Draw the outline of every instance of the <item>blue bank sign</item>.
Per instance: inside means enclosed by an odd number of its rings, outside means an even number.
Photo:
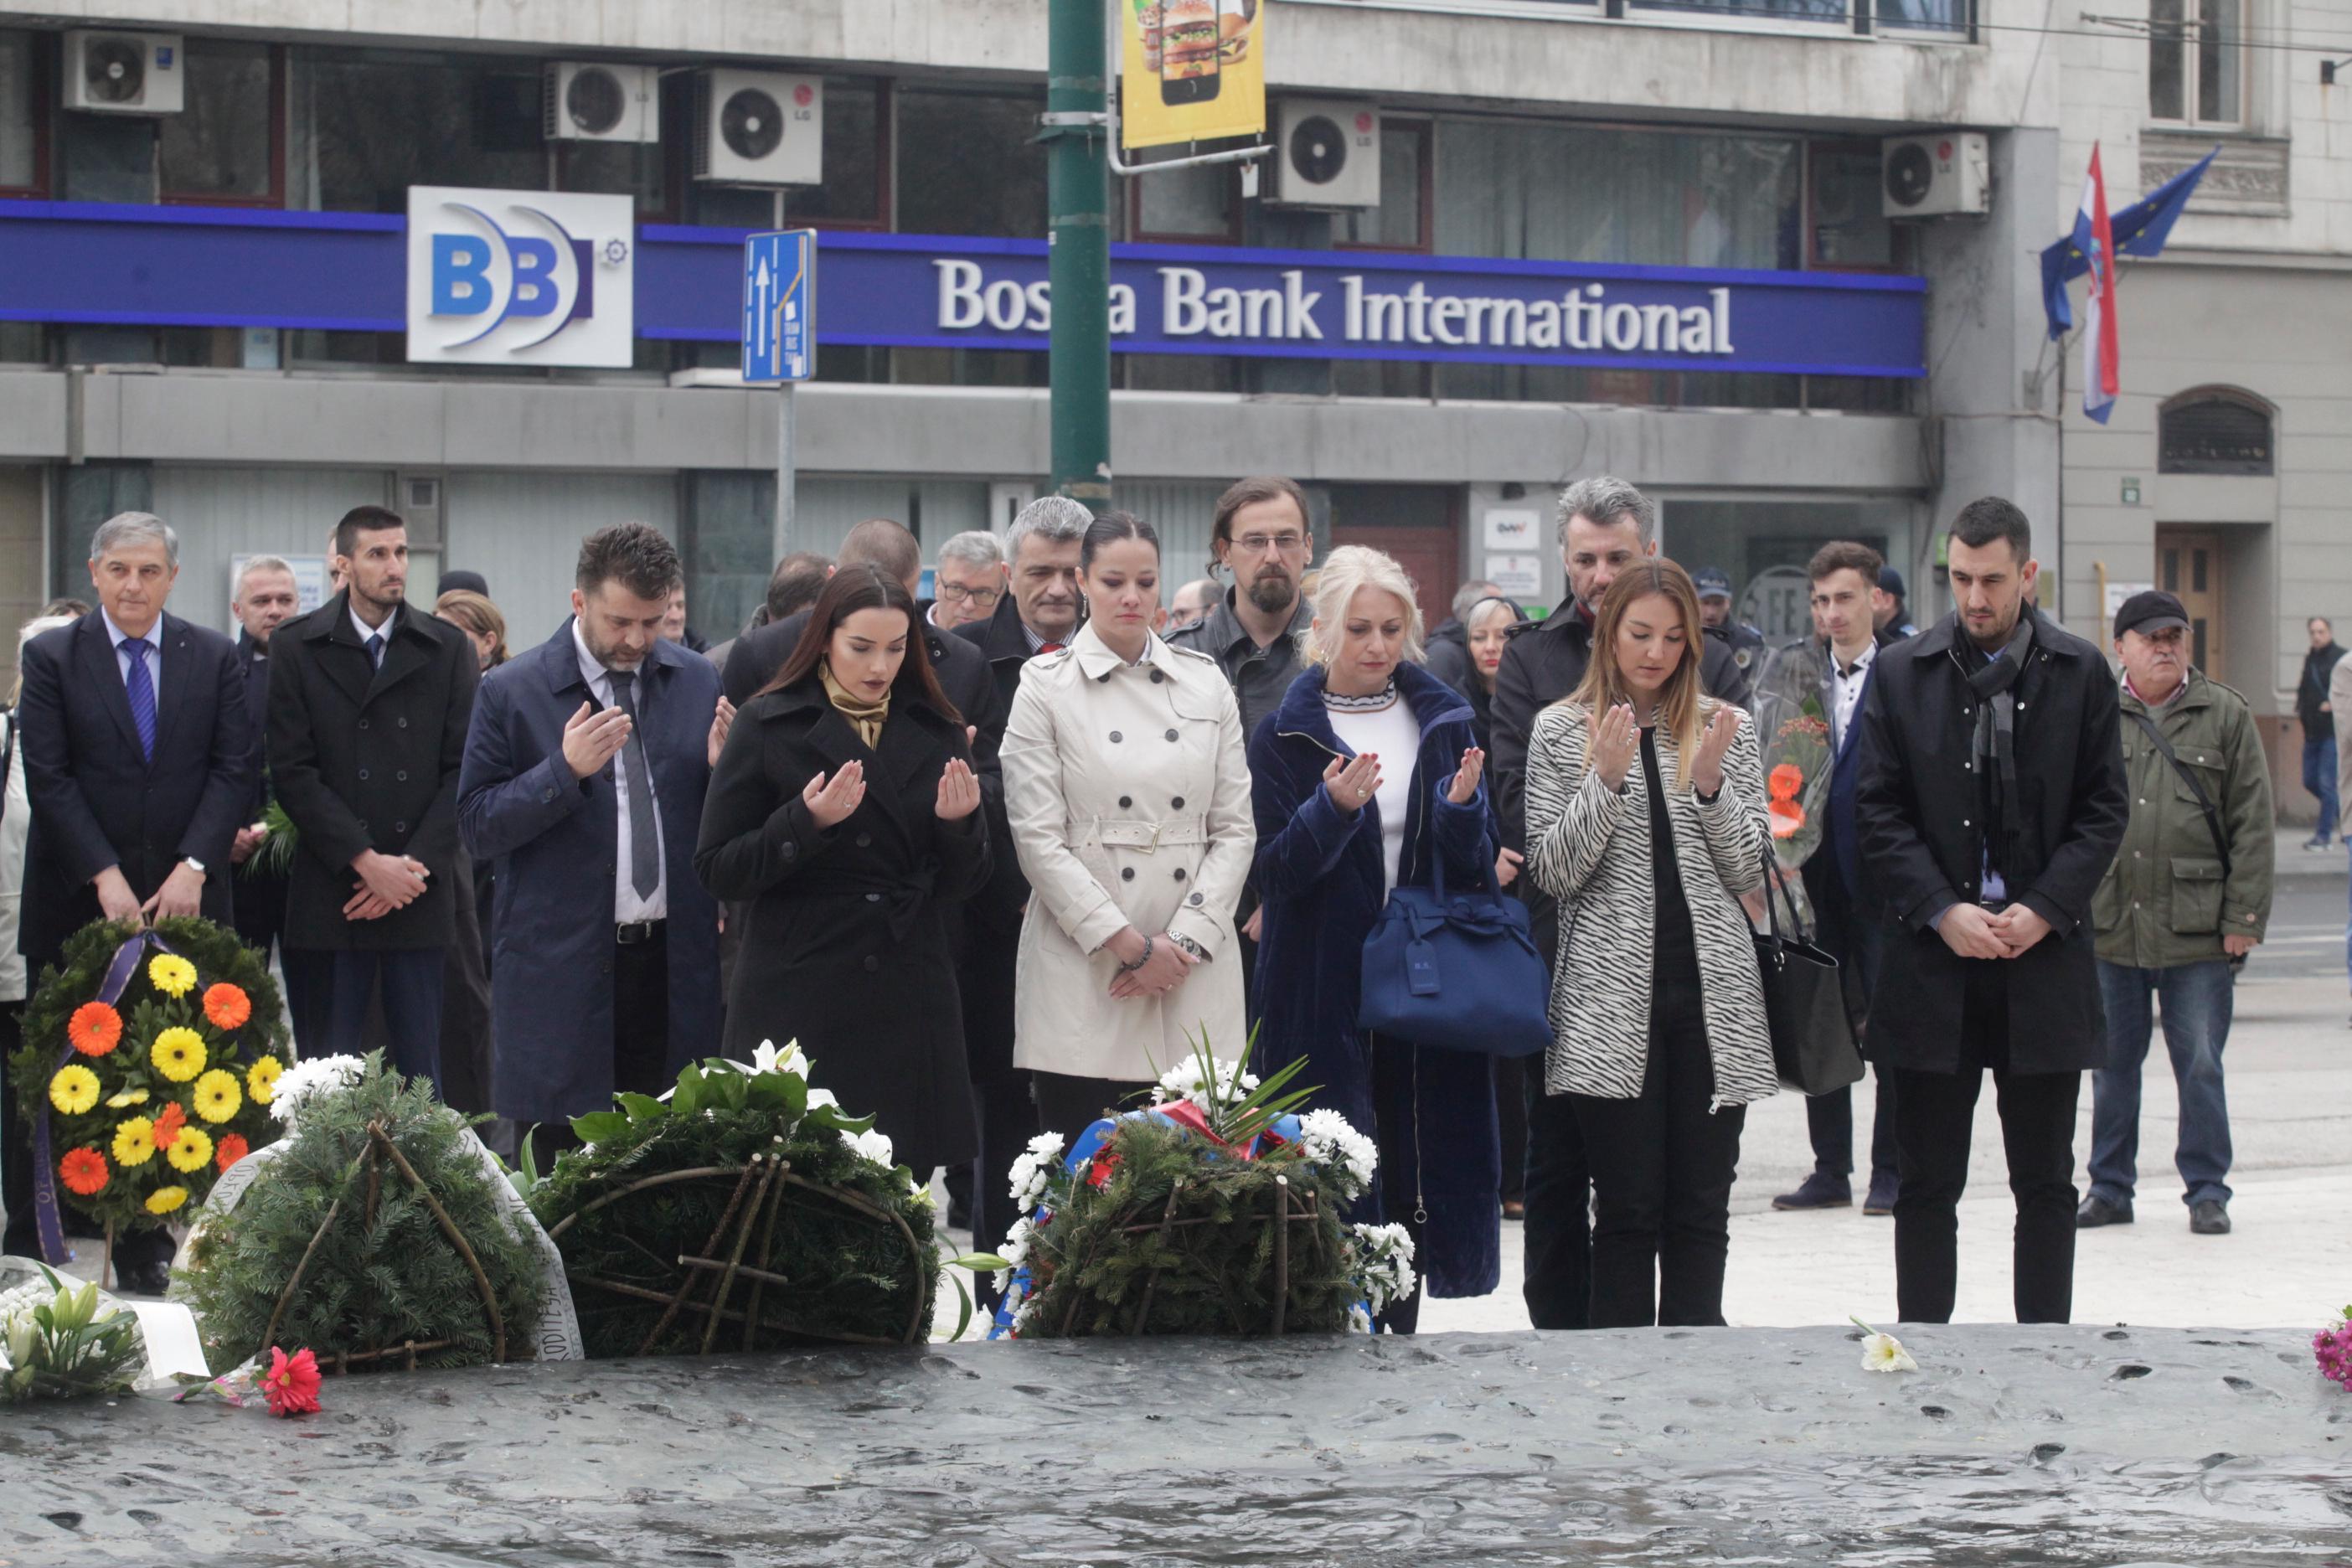
[[[0,320],[410,331],[412,357],[625,365],[632,339],[740,342],[744,330],[745,230],[648,225],[635,228],[568,203],[616,200],[534,193],[469,193],[488,222],[438,202],[429,223],[390,216],[0,201]],[[1233,247],[1115,246],[1110,305],[1113,349],[1123,353],[1632,367],[1917,378],[1925,374],[1923,281],[1876,275],[1652,268]],[[1053,306],[1044,243],[922,236],[824,233],[815,247],[826,343],[1037,350],[1047,348]]]

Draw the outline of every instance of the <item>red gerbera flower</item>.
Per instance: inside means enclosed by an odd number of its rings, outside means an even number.
[[[186,1123],[186,1111],[176,1100],[167,1104],[153,1120],[152,1137],[154,1147],[158,1152],[167,1152],[176,1142],[180,1132]]]
[[[86,1146],[68,1151],[59,1163],[59,1178],[70,1192],[81,1196],[91,1196],[104,1189],[110,1179],[110,1170],[106,1160],[96,1149]]]
[[[215,1026],[226,1031],[232,1031],[242,1027],[251,1017],[251,1005],[247,994],[237,985],[221,982],[207,988],[203,996],[203,1009],[207,1019]]]
[[[68,1026],[69,1042],[78,1052],[89,1057],[102,1057],[115,1049],[121,1038],[123,1022],[115,1008],[106,1003],[94,1001],[80,1005],[70,1016]]]
[[[271,1368],[262,1380],[265,1397],[272,1414],[280,1416],[319,1411],[321,1377],[312,1351],[303,1348],[290,1357],[280,1348],[271,1347]]]
[[[231,1133],[220,1139],[215,1146],[215,1163],[218,1170],[224,1173],[249,1152],[248,1141],[240,1134]]]

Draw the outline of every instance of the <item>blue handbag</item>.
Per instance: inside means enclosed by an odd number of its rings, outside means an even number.
[[[1434,889],[1402,886],[1394,889],[1363,944],[1359,1026],[1412,1045],[1521,1058],[1545,1052],[1551,1041],[1547,1015],[1549,978],[1531,935],[1526,905],[1505,897],[1490,867],[1478,891],[1448,893],[1442,854],[1433,857]]]

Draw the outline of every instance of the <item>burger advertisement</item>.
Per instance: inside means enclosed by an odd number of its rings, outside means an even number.
[[[1263,23],[1265,0],[1121,0],[1123,50],[1121,97],[1122,146],[1129,151],[1178,143],[1255,135],[1265,130]]]

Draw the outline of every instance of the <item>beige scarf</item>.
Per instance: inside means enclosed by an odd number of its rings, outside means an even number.
[[[878,742],[888,710],[890,700],[887,694],[877,702],[866,703],[856,697],[835,679],[828,665],[820,662],[820,675],[824,689],[832,706],[848,721],[869,750],[878,749]]]

